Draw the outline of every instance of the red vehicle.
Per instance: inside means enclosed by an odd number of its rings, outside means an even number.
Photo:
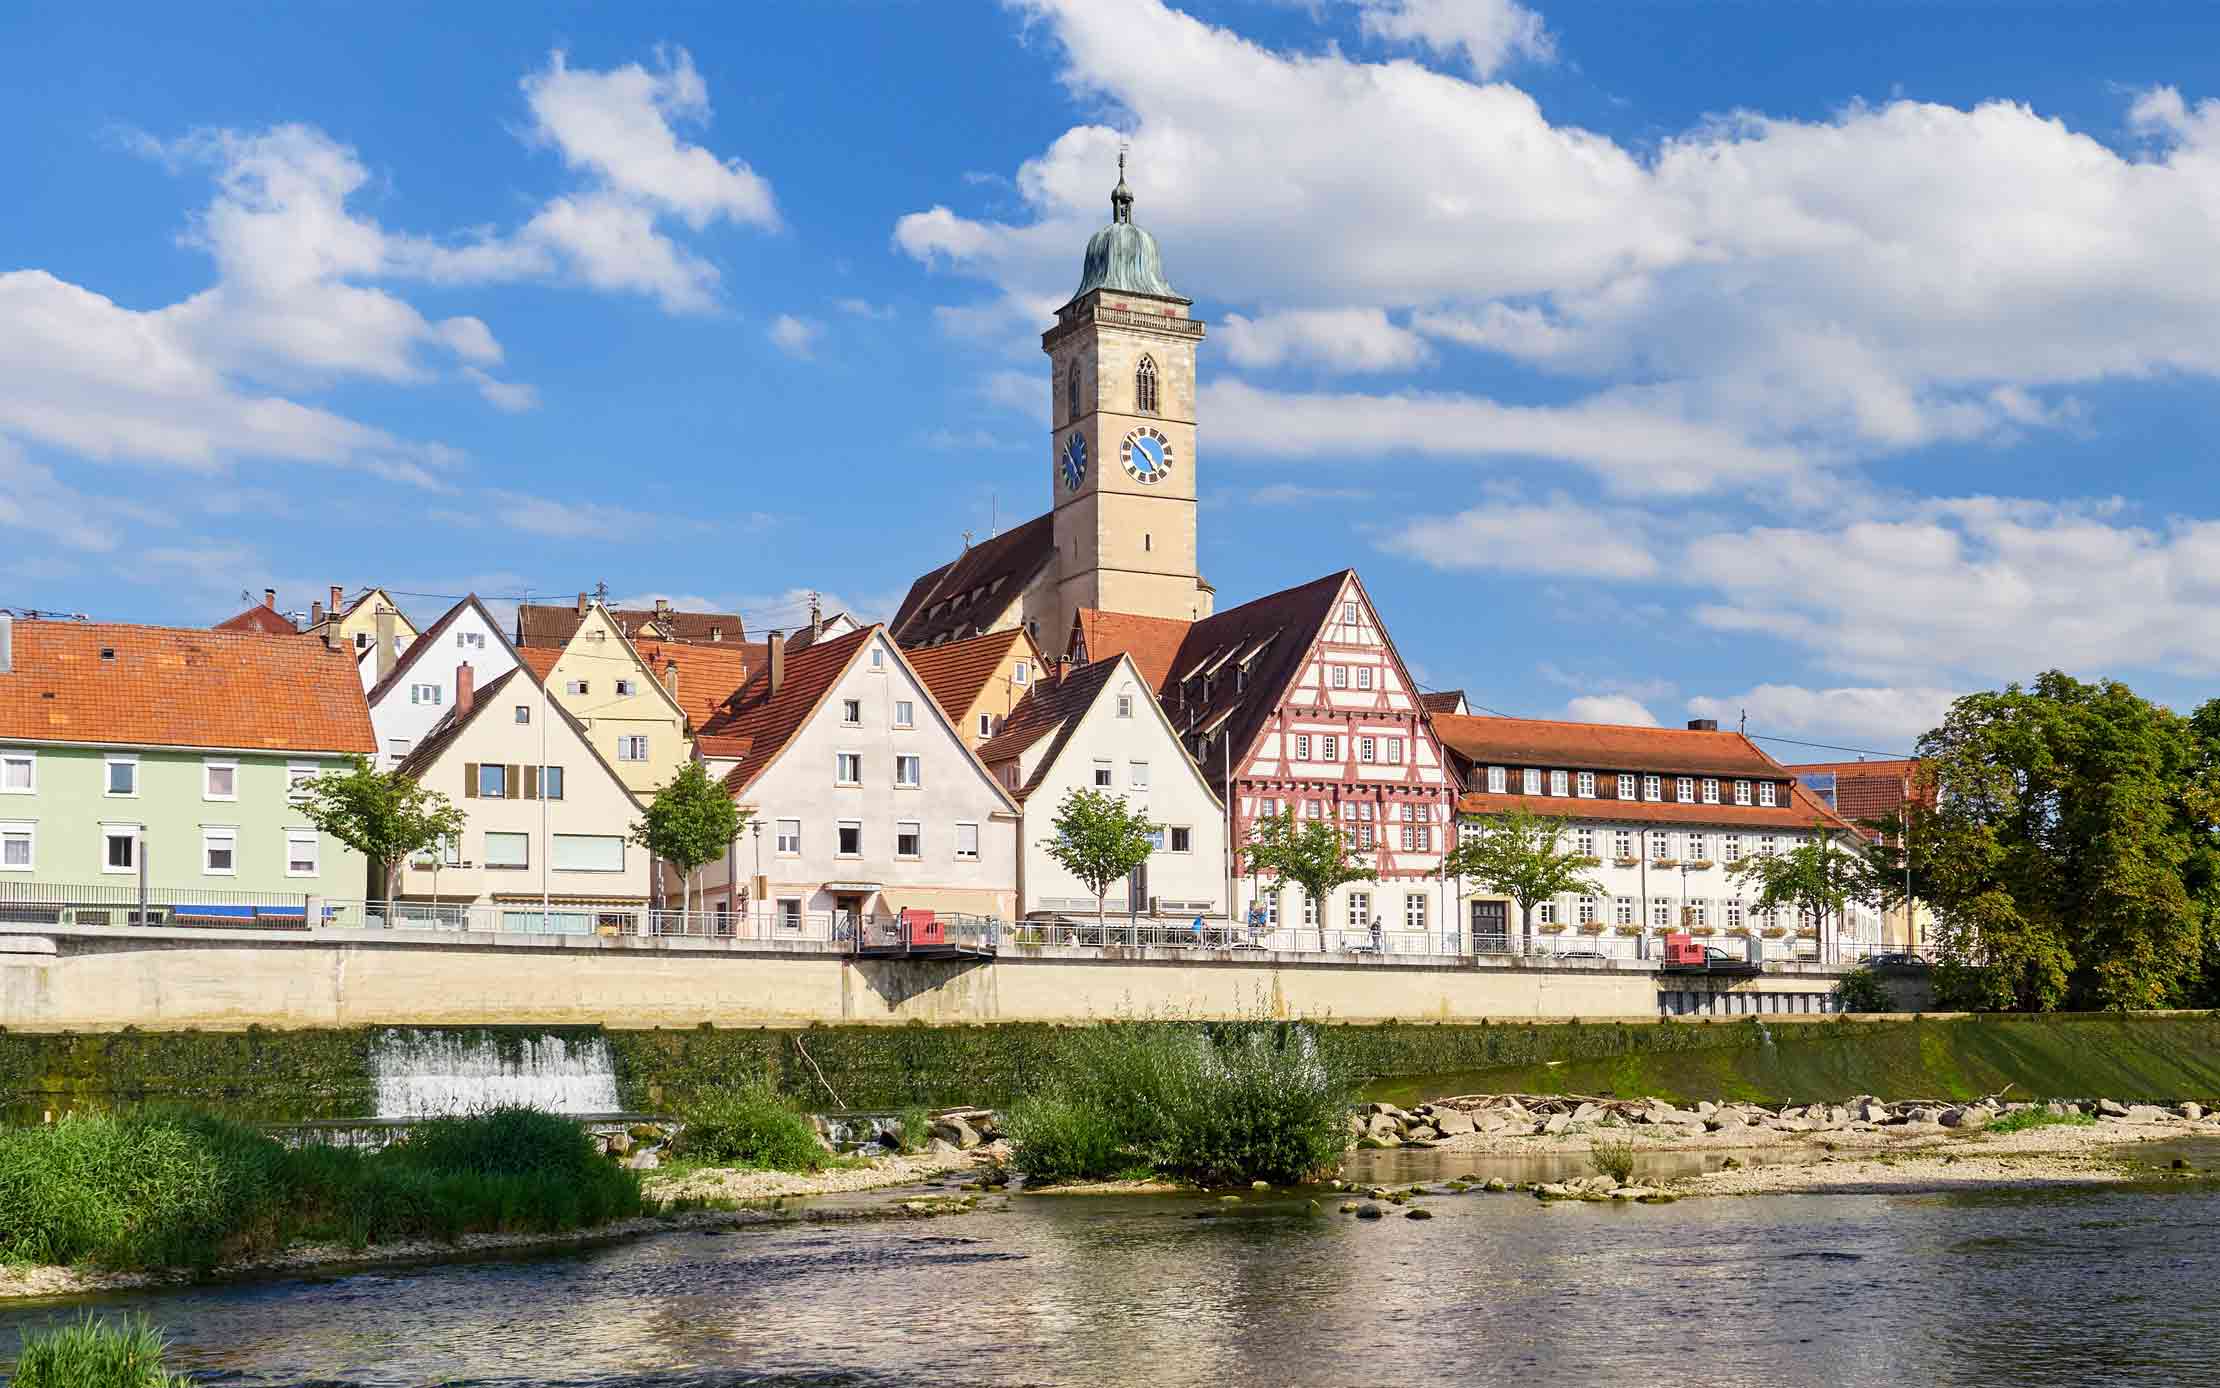
[[[1667,968],[1693,966],[1701,969],[1706,963],[1706,953],[1704,947],[1696,943],[1692,935],[1685,932],[1675,932],[1665,935],[1663,962]]]
[[[906,908],[900,912],[903,928],[909,944],[913,947],[942,946],[946,945],[946,926],[937,920],[934,912],[915,908]]]

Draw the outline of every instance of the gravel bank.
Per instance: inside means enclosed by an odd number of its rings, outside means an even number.
[[[930,1152],[876,1158],[866,1167],[828,1169],[818,1173],[792,1173],[756,1170],[704,1169],[648,1177],[646,1193],[656,1199],[693,1198],[745,1201],[858,1192],[919,1182],[986,1163],[1007,1161],[1008,1143],[997,1141],[966,1151]]]

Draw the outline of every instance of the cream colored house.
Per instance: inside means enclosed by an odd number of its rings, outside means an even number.
[[[910,649],[904,654],[935,698],[975,751],[1001,732],[1018,706],[1044,678],[1046,663],[1036,642],[1022,629],[1008,628],[928,647]]]
[[[651,860],[646,850],[629,842],[630,826],[641,818],[643,806],[600,752],[581,723],[545,694],[528,666],[519,665],[479,690],[467,663],[456,669],[454,705],[403,761],[399,769],[448,797],[467,817],[461,837],[410,863],[403,873],[403,900],[500,907],[505,929],[587,934],[599,925],[620,926],[650,902]]]
[[[1019,890],[1025,913],[1094,912],[1094,894],[1047,852],[1055,818],[1066,795],[1081,788],[1101,791],[1145,811],[1158,826],[1152,856],[1125,882],[1112,887],[1105,904],[1111,912],[1178,916],[1223,915],[1227,889],[1225,812],[1131,657],[1123,654],[1074,670],[1033,690],[1002,732],[979,751],[981,758],[1022,807]]]
[[[616,618],[596,600],[588,608],[568,642],[559,648],[525,647],[518,652],[568,714],[581,724],[594,747],[629,789],[645,802],[691,758],[690,731],[684,709],[626,636]]]
[[[399,657],[420,634],[391,596],[379,587],[370,587],[348,600],[341,585],[331,585],[328,594],[329,604],[313,603],[306,634],[321,637],[327,646],[350,650],[358,657],[358,672],[366,691],[388,675]]]

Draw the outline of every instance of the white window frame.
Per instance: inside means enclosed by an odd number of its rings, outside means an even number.
[[[1709,857],[1708,835],[1700,831],[1690,831],[1684,835],[1686,860],[1690,862],[1706,861]]]
[[[992,720],[994,716],[989,713],[979,713],[977,717],[977,736],[983,739],[993,736]]]
[[[1635,898],[1626,896],[1616,896],[1613,902],[1613,924],[1620,926],[1631,926],[1637,924],[1638,906]]]
[[[980,824],[970,821],[957,821],[954,826],[954,858],[958,861],[978,861],[980,857]],[[965,845],[966,831],[969,831],[970,847],[967,852]]]
[[[1129,719],[1133,716],[1134,708],[1134,697],[1130,694],[1122,693],[1116,696],[1116,717],[1123,719]]]
[[[211,802],[236,802],[239,798],[239,783],[240,765],[236,758],[204,758],[201,764],[203,775],[203,787],[202,800]],[[231,788],[228,793],[218,794],[213,789],[213,772],[227,769],[230,773]]]
[[[284,830],[285,874],[288,878],[302,879],[319,877],[321,873],[321,855],[322,837],[315,828],[289,828]],[[460,860],[459,835],[443,836],[444,865],[458,865]],[[296,868],[296,845],[307,844],[307,861],[309,865],[305,871]]]
[[[1750,781],[1746,779],[1737,779],[1734,784],[1734,801],[1736,805],[1747,806],[1752,803],[1752,786]]]
[[[1312,743],[1311,734],[1295,734],[1294,738],[1295,748],[1295,761],[1311,761]]]
[[[860,698],[843,698],[841,708],[841,723],[845,726],[861,726],[863,702]]]
[[[1331,687],[1338,690],[1347,688],[1349,683],[1349,667],[1342,665],[1332,665]]]
[[[1502,794],[1507,792],[1507,768],[1500,766],[1489,766],[1487,770],[1487,788],[1490,793]]]
[[[107,753],[103,759],[103,798],[134,799],[139,798],[141,782],[140,759],[138,753]],[[127,791],[117,791],[112,788],[113,781],[111,768],[118,765],[127,765],[131,767],[131,789]]]
[[[1146,790],[1150,788],[1150,767],[1147,761],[1128,761],[1129,787],[1138,790]]]
[[[1596,842],[1594,829],[1590,826],[1581,826],[1574,830],[1575,852],[1584,857],[1595,857]]]
[[[1675,803],[1694,803],[1696,791],[1695,778],[1682,776],[1675,778]]]
[[[1661,829],[1649,831],[1645,847],[1645,852],[1651,862],[1669,861],[1674,859],[1672,835],[1667,831]]]
[[[1388,764],[1399,765],[1404,764],[1403,745],[1404,739],[1400,737],[1389,737],[1384,740],[1385,746],[1385,759]]]
[[[614,697],[629,697],[637,693],[637,682],[631,679],[619,678],[614,681]]]
[[[1356,738],[1358,758],[1359,763],[1372,763],[1376,762],[1377,742],[1373,736],[1360,736]]]
[[[1759,803],[1762,807],[1775,807],[1777,794],[1775,783],[1768,781],[1759,783],[1758,787]]]
[[[1701,791],[1702,803],[1714,805],[1720,803],[1720,784],[1717,778],[1703,778]]]
[[[566,694],[573,696],[586,696],[589,692],[590,686],[588,681],[580,679],[574,679],[566,682]]]
[[[1617,775],[1617,786],[1618,794],[1617,798],[1630,801],[1636,799],[1636,778],[1633,774],[1621,773]]]
[[[870,653],[869,666],[873,671],[880,671],[884,669],[884,659],[885,653],[883,648],[874,646]]]
[[[1370,691],[1373,687],[1373,669],[1368,666],[1357,666],[1356,671],[1356,686],[1359,690]]]
[[[847,751],[835,751],[835,785],[853,787],[862,785],[863,758],[859,752]]]
[[[441,686],[435,683],[413,682],[410,686],[410,705],[443,706],[444,692]]]
[[[136,874],[138,870],[140,848],[144,833],[143,826],[134,824],[127,825],[102,823],[99,827],[102,841],[100,855],[101,869],[104,874]],[[109,864],[109,844],[118,837],[129,839],[132,843],[131,862],[126,866],[119,867]]]
[[[491,870],[528,870],[530,866],[530,843],[532,835],[526,832],[487,830],[482,837],[482,849],[481,866]],[[496,837],[520,840],[524,847],[521,862],[495,862],[491,849],[492,842]]]
[[[801,897],[778,897],[775,903],[775,923],[780,927],[792,930],[799,930],[803,923],[803,902]]]
[[[800,856],[801,844],[802,822],[799,818],[774,819],[774,855],[780,857]]]
[[[1345,902],[1345,918],[1350,929],[1357,930],[1369,929],[1371,924],[1370,903],[1370,893],[1366,891],[1350,891]]]
[[[1614,831],[1614,857],[1618,859],[1631,859],[1636,857],[1634,831],[1622,828]]]
[[[1543,774],[1541,769],[1530,767],[1522,769],[1521,783],[1523,795],[1537,796],[1543,793]]]
[[[1651,802],[1661,802],[1663,797],[1661,776],[1653,774],[1646,774],[1643,778],[1644,800]]]
[[[37,794],[38,780],[37,772],[38,760],[36,751],[29,749],[7,749],[0,752],[0,794],[27,795]],[[7,766],[18,763],[24,767],[25,784],[19,787],[10,787],[5,784]]]
[[[1740,861],[1743,851],[1743,838],[1741,834],[1722,834],[1722,854],[1721,861],[1730,864]]]
[[[1025,660],[1018,660],[1013,664],[1012,683],[1017,686],[1023,687],[1029,685],[1030,673],[1030,662]]]
[[[1576,795],[1580,798],[1596,798],[1596,778],[1595,773],[1588,771],[1582,771],[1577,774],[1575,782]]]
[[[1430,898],[1426,893],[1414,893],[1405,894],[1404,926],[1406,930],[1425,932],[1430,926]]]
[[[1569,774],[1563,770],[1550,770],[1549,775],[1549,794],[1554,797],[1566,797],[1569,793]]]
[[[649,737],[644,733],[619,736],[617,761],[622,762],[644,763],[650,759]],[[633,747],[637,747],[637,755],[630,754]]]
[[[863,821],[850,819],[836,821],[836,833],[834,843],[834,857],[841,859],[859,859],[864,856]],[[842,834],[851,829],[855,832],[856,849],[852,851],[847,851],[840,848]]]
[[[900,860],[920,860],[923,855],[924,834],[922,820],[896,820],[895,827],[894,856]],[[911,838],[913,847],[905,853],[901,843],[906,833]]]
[[[201,876],[237,877],[238,873],[238,826],[215,826],[203,825],[201,835]],[[231,865],[225,869],[211,866],[211,854],[219,849],[228,850]]]
[[[896,754],[893,759],[894,767],[894,785],[899,788],[914,789],[922,787],[922,756],[917,754]],[[905,770],[910,774],[905,777]]]
[[[0,871],[13,872],[29,872],[37,870],[37,826],[35,822],[25,821],[0,822]],[[27,842],[27,860],[20,864],[9,864],[5,862],[5,839],[20,838]]]
[[[893,706],[893,727],[902,729],[915,728],[915,705],[913,700],[896,700]]]
[[[287,764],[287,801],[297,804],[310,798],[305,788],[305,782],[314,779],[321,774],[322,767],[314,761],[289,760]]]

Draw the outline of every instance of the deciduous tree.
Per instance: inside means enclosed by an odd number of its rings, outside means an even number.
[[[1106,913],[1105,899],[1109,885],[1129,876],[1154,851],[1152,837],[1157,827],[1144,812],[1128,805],[1124,799],[1086,788],[1074,788],[1066,794],[1051,825],[1055,835],[1042,841],[1042,847],[1097,898],[1098,929],[1103,925]]]
[[[1450,874],[1469,878],[1512,899],[1520,907],[1523,949],[1532,949],[1532,907],[1563,894],[1603,896],[1608,890],[1588,874],[1600,864],[1597,858],[1572,852],[1566,842],[1566,818],[1540,816],[1522,808],[1475,818],[1476,833],[1464,839],[1450,855],[1445,870]]]
[[[378,771],[366,757],[356,756],[347,770],[324,773],[306,782],[301,812],[315,827],[364,854],[384,899],[391,901],[397,892],[400,865],[409,855],[437,847],[444,838],[462,833],[465,817],[443,793],[424,787],[416,778],[394,771]]]
[[[1840,830],[1831,831],[1815,820],[1813,834],[1784,854],[1760,853],[1745,857],[1728,867],[1729,878],[1756,886],[1755,909],[1764,910],[1787,907],[1814,921],[1822,959],[1826,954],[1827,921],[1841,918],[1850,903],[1872,903],[1882,898],[1883,886],[1862,846],[1852,849],[1839,841]]]
[[[1250,838],[1243,852],[1250,872],[1271,874],[1304,890],[1318,928],[1321,950],[1325,949],[1326,901],[1335,889],[1350,882],[1377,880],[1377,869],[1357,861],[1337,824],[1320,818],[1298,822],[1292,808],[1276,816],[1260,819],[1252,825]]]
[[[702,762],[690,761],[667,783],[659,789],[646,809],[644,819],[630,826],[631,840],[680,870],[682,877],[682,905],[689,914],[698,867],[722,854],[738,835],[745,818],[723,786],[709,780]]]

